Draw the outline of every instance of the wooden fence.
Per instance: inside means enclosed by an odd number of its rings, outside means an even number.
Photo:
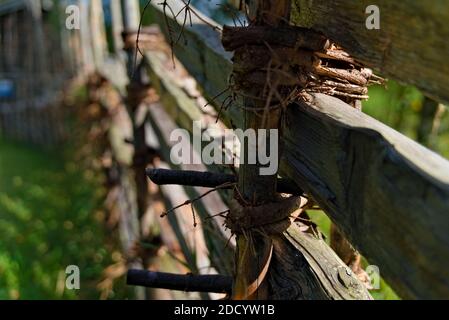
[[[8,0],[0,1],[0,78],[8,81],[13,84],[13,97],[0,99],[0,133],[7,138],[48,146],[58,144],[64,139],[66,128],[64,124],[63,91],[74,78],[82,79],[102,65],[107,54],[104,20],[101,1],[95,1],[86,5],[81,1],[74,3],[67,1]],[[70,3],[78,5],[80,13],[88,18],[80,20],[84,23],[80,29],[68,30],[66,26],[66,8]]]
[[[43,10],[40,1],[1,1],[0,6],[0,31],[1,35],[0,56],[0,78],[12,84],[12,97],[0,98],[0,131],[3,136],[14,139],[49,146],[60,142],[64,136],[63,115],[60,106],[62,98],[61,90],[69,75],[68,70],[65,66],[64,59],[60,45],[61,41],[58,28],[51,24],[50,13]]]
[[[379,266],[382,275],[401,296],[407,298],[445,298],[449,296],[448,270],[445,266],[449,259],[449,215],[449,162],[440,156],[337,99],[321,94],[312,94],[310,101],[293,104],[287,111],[287,124],[284,131],[285,149],[282,155],[280,175],[291,179],[317,202],[354,245],[370,262]],[[201,109],[206,99],[210,101],[227,86],[232,69],[231,54],[225,51],[221,44],[220,26],[198,12],[192,15],[192,24],[185,24],[185,2],[178,0],[167,1],[176,17],[159,5],[152,4],[150,14],[168,39],[182,30],[183,40],[176,43],[174,49],[177,68],[172,69],[169,51],[150,39],[144,61],[153,86],[160,96],[160,103],[148,105],[148,125],[156,135],[165,161],[169,159],[170,144],[169,137],[170,131],[178,126],[193,133],[193,121],[213,122],[209,113]],[[432,38],[426,38],[425,53],[407,54],[416,51],[416,38],[412,30],[425,27],[421,23],[397,33],[390,30],[399,23],[392,17],[397,13],[414,15],[418,9],[406,1],[385,8],[384,30],[374,43],[362,28],[356,29],[355,24],[364,21],[363,3],[355,7],[342,0],[338,4],[341,19],[325,19],[331,12],[326,1],[314,3],[312,8],[303,7],[302,15],[292,14],[293,22],[316,29],[343,46],[350,54],[385,74],[399,80],[414,84],[433,97],[446,102],[444,86],[448,84],[447,64],[441,51],[447,52],[444,42],[447,26],[432,33]],[[358,290],[352,291],[340,280],[342,263],[323,241],[308,237],[292,227],[283,234],[288,242],[277,242],[278,249],[286,255],[298,255],[303,259],[291,277],[283,280],[295,284],[286,292],[278,292],[275,298],[367,298],[352,277],[349,282]],[[228,236],[220,227],[223,220],[219,219],[202,229],[210,261],[219,273],[232,275],[232,262],[222,254],[230,249],[224,245]],[[186,260],[194,263],[193,257],[195,241],[187,240],[191,226],[179,214],[169,215],[172,227],[181,243]],[[193,204],[202,220],[218,212],[229,203],[229,194],[222,194],[213,205],[207,197]],[[242,109],[232,107],[221,112],[222,126],[244,127]],[[442,24],[446,10],[434,11],[432,6],[420,11],[420,16]],[[290,260],[278,255],[271,267],[279,272],[295,264]],[[197,198],[204,190],[198,187],[184,187],[189,198]],[[124,91],[123,82],[111,75],[109,79]],[[186,71],[193,77],[201,92],[192,89],[192,78],[186,75]],[[423,63],[413,63],[414,68],[399,67],[411,64],[411,58]],[[177,166],[167,163],[173,168],[192,169],[192,166]],[[224,97],[213,100],[218,109]],[[298,287],[304,289],[302,294],[292,292]],[[308,6],[297,0],[293,6]],[[351,14],[358,19],[344,19]],[[307,19],[303,15],[305,11],[310,15]],[[222,170],[208,166],[208,170]],[[344,28],[338,23],[345,20]],[[204,166],[195,170],[206,170]]]
[[[283,129],[280,175],[293,181],[299,193],[303,191],[319,205],[350,241],[371,263],[379,266],[381,274],[400,296],[407,298],[449,298],[449,162],[438,155],[333,96],[315,93],[290,105],[285,112],[286,124]],[[101,8],[96,1],[96,19],[79,32],[68,32],[68,47],[73,49],[68,63],[76,69],[93,61],[93,68],[114,84],[123,97],[124,107],[110,130],[111,141],[115,155],[123,169],[120,174],[121,206],[121,232],[125,251],[131,251],[143,236],[141,225],[155,200],[148,195],[148,187],[144,179],[146,166],[198,171],[227,172],[223,167],[199,165],[176,165],[170,162],[170,134],[176,127],[195,133],[194,121],[201,120],[204,125],[212,125],[219,114],[221,127],[246,128],[247,111],[235,106],[220,110],[226,96],[217,96],[228,86],[233,67],[232,54],[225,51],[221,43],[221,26],[196,11],[186,10],[186,2],[181,0],[167,0],[165,6],[152,2],[147,12],[165,36],[165,41],[155,29],[146,29],[141,32],[141,49],[145,56],[138,60],[139,72],[134,69],[135,45],[139,19],[137,1],[112,0],[111,7],[115,55],[107,56],[103,29]],[[380,31],[368,31],[364,26],[368,1],[337,0],[331,6],[328,0],[308,1],[280,1],[293,10],[287,18],[294,24],[319,31],[340,45],[356,59],[392,78],[415,85],[431,97],[448,103],[449,65],[446,59],[449,48],[446,40],[449,34],[447,4],[440,0],[425,4],[410,0],[395,2],[379,0],[383,23]],[[293,223],[290,228],[278,235],[259,241],[261,253],[269,253],[269,280],[272,287],[283,288],[263,297],[294,299],[370,299],[369,293],[322,238],[303,231]],[[235,270],[233,255],[251,271],[251,262],[242,253],[243,237],[230,240],[230,232],[222,227],[224,217],[211,217],[231,206],[232,191],[224,190],[199,198],[208,188],[196,186],[162,186],[161,191],[166,207],[173,207],[188,199],[200,199],[192,204],[201,221],[195,229],[188,209],[182,208],[167,216],[162,234],[163,241],[170,242],[169,233],[174,233],[189,269],[195,273],[218,273],[240,279],[242,270]],[[94,35],[96,45],[83,44],[83,35]],[[140,268],[146,265],[144,255],[140,261],[128,266]],[[163,162],[157,163],[150,155],[155,149]],[[160,98],[147,100],[149,91],[155,90]],[[119,52],[123,43],[128,57],[126,61]],[[247,4],[257,7],[260,1],[252,0]],[[194,154],[202,151],[188,145]],[[174,57],[172,62],[171,49],[167,42],[173,45]],[[172,38],[182,33],[179,42]],[[203,108],[208,100],[213,107]],[[270,0],[263,4],[276,7]]]
[[[292,179],[313,197],[350,240],[370,262],[379,266],[383,276],[401,296],[412,298],[444,298],[449,296],[449,279],[446,266],[449,259],[449,162],[431,151],[335,98],[315,93],[309,102],[301,102],[289,107],[284,135],[285,147],[281,165],[281,174]],[[381,37],[374,36],[362,27],[366,18],[364,1],[353,5],[351,1],[340,0],[335,6],[337,10],[326,1],[314,1],[309,9],[307,2],[296,1],[295,5],[302,6],[300,12],[307,13],[309,17],[293,15],[293,22],[316,29],[343,46],[350,54],[387,75],[399,80],[411,83],[444,102],[448,101],[446,95],[449,82],[448,62],[444,60],[449,51],[446,41],[449,29],[445,24],[448,10],[437,10],[448,5],[439,0],[430,6],[409,1],[391,4],[384,1],[379,5],[384,11]],[[186,39],[175,46],[175,55],[196,80],[205,96],[210,99],[227,87],[232,68],[231,55],[222,49],[220,32],[210,26],[216,23],[196,12],[192,25],[185,25],[183,34]],[[151,74],[157,86],[166,110],[180,126],[192,132],[192,121],[198,119],[200,112],[191,107],[192,101],[158,65],[156,54],[147,54]],[[184,21],[182,1],[169,1],[174,13],[182,12],[176,18],[165,12],[161,6],[153,5],[153,13],[157,22],[168,37],[167,18],[174,34],[179,31]],[[241,109],[229,108],[222,116],[225,123],[243,128]],[[411,24],[412,19],[401,19],[402,15],[413,17],[418,13],[419,21],[408,28],[397,21],[406,21]],[[433,21],[436,29],[426,29],[426,21]],[[425,32],[431,33],[431,37],[416,37]],[[389,41],[388,46],[381,44]]]

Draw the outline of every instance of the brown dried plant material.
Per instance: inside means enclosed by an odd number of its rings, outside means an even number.
[[[270,87],[270,90],[264,90],[264,95],[260,96],[260,100],[270,99],[270,105],[282,107],[293,101],[302,97],[302,93],[318,92],[339,97],[349,104],[356,105],[358,100],[368,99],[368,92],[367,87],[372,84],[383,84],[383,79],[374,75],[371,70],[362,66],[341,48],[325,39],[321,34],[310,30],[288,26],[273,28],[269,26],[252,26],[248,27],[224,27],[222,41],[226,50],[235,51],[234,58],[233,86],[234,94],[243,96],[242,92],[247,92],[248,88],[259,87]]]
[[[241,205],[237,199],[232,199],[230,203],[230,212],[226,218],[226,227],[230,229],[234,234],[242,234],[247,231],[258,229],[263,234],[269,235],[274,234],[279,234],[285,231],[291,224],[291,217],[293,213],[302,207],[307,203],[307,199],[297,196],[293,196],[281,199],[277,202],[272,202],[257,206],[247,206]]]
[[[239,257],[238,261],[237,270],[242,270],[251,266],[257,261],[257,267],[255,273],[248,277],[237,277],[235,284],[234,300],[259,298],[265,294],[266,287],[261,285],[267,275],[273,254],[273,248],[270,237],[282,234],[299,215],[303,211],[301,210],[307,203],[307,199],[302,197],[292,196],[287,198],[280,198],[278,202],[272,202],[256,206],[249,206],[243,205],[236,199],[231,200],[230,207],[230,211],[226,218],[225,225],[231,229],[232,233],[238,235],[237,240],[239,245],[237,252]],[[261,236],[266,241],[258,241]]]
[[[303,98],[303,94],[317,90],[326,90],[334,95],[352,95],[343,98],[357,100],[370,80],[369,74],[342,53],[333,54],[327,51],[335,48],[323,35],[313,31],[294,27],[288,25],[289,9],[289,1],[277,0],[255,0],[247,2],[250,26],[239,28],[224,27],[222,37],[222,43],[227,51],[234,51],[234,67],[229,86],[225,92],[229,91],[234,106],[241,107],[244,111],[244,128],[278,128],[282,126],[283,112],[289,103]],[[270,288],[283,289],[285,285],[276,282],[284,276],[276,273],[271,257],[280,256],[286,251],[275,244],[286,240],[286,230],[291,225],[291,216],[301,211],[302,199],[293,197],[279,200],[276,191],[276,175],[262,177],[256,172],[258,166],[241,165],[239,173],[239,187],[236,193],[236,198],[230,206],[231,210],[226,219],[226,225],[237,236],[235,279],[233,299],[261,299],[274,297]],[[298,253],[293,249],[286,256],[292,259],[284,265],[293,266]],[[303,230],[314,232],[312,226],[304,223]],[[290,278],[288,285],[295,283],[302,288],[299,280]],[[329,58],[315,55],[316,52],[325,53]],[[338,91],[331,85],[338,82]],[[222,108],[226,109],[229,103],[223,103]],[[350,89],[346,91],[346,84]],[[340,54],[342,59],[337,59]]]

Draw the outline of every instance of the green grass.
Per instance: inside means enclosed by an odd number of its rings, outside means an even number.
[[[363,108],[364,112],[378,120],[402,133],[412,139],[417,140],[417,130],[419,125],[422,107],[424,98],[421,92],[414,87],[410,86],[403,86],[393,81],[389,81],[386,88],[378,86],[371,87],[369,91],[370,99],[363,104]],[[432,143],[427,147],[449,159],[449,112],[446,110],[443,114],[437,136],[432,138]]]
[[[101,222],[100,202],[104,192],[92,171],[82,169],[56,151],[44,151],[25,145],[0,141],[0,299],[96,299],[100,296],[96,286],[101,277],[102,270],[112,263],[111,253],[105,248],[106,238],[105,231]],[[73,264],[79,266],[81,277],[81,289],[72,291],[64,289],[66,267]]]

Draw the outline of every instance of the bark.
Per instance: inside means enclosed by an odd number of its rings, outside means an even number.
[[[235,285],[233,295],[234,299],[244,299],[248,298],[263,299],[269,298],[268,287],[266,279],[273,252],[273,243],[271,238],[252,232],[248,234],[237,234]],[[239,193],[240,201],[247,203],[251,206],[257,206],[265,203],[274,202],[277,198],[277,174],[261,176],[259,172],[260,163],[254,165],[242,163],[239,168]],[[280,13],[279,18],[263,18],[256,24],[261,25],[265,24],[278,25],[282,24],[281,18],[287,16],[290,1],[285,0],[279,1],[265,1],[255,0],[250,2],[250,10],[254,10],[255,17],[261,18],[265,11]],[[275,109],[267,112],[264,119],[252,111],[245,110],[243,115],[244,119],[243,130],[250,129],[279,129],[281,118],[281,109]],[[265,101],[258,99],[244,98],[244,107],[249,108],[265,111]],[[251,88],[245,88],[245,95],[256,97],[263,96],[263,87],[255,86]],[[245,142],[241,141],[244,145],[243,152],[247,153],[249,149]],[[239,64],[238,56],[235,57],[235,64]],[[270,141],[267,134],[267,146]],[[245,153],[243,158],[248,159]]]

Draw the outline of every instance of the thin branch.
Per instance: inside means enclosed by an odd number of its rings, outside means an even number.
[[[189,206],[191,206],[191,208],[193,219],[194,224],[193,222],[194,229],[196,226],[197,228],[198,223],[197,225],[196,217],[193,205],[193,203]]]
[[[216,214],[206,217],[205,220],[209,220],[219,216],[221,217],[225,217],[225,214],[228,214],[230,211],[230,209],[226,209],[228,210],[225,210]]]
[[[236,183],[226,183],[222,185],[214,188],[191,200],[187,200],[183,203],[167,211],[162,213],[160,216],[162,218],[166,216],[170,213],[184,206],[190,205],[197,201],[201,200],[203,198],[211,193],[216,191],[220,189],[225,189],[236,185]]]
[[[145,6],[140,17],[139,25],[136,40],[136,47],[134,59],[134,68],[132,76],[133,79],[134,77],[136,69],[137,71],[137,66],[138,62],[137,62],[139,52],[143,57],[144,55],[140,48],[139,43],[140,36],[143,23],[143,19],[146,12],[150,5],[152,0],[148,0],[148,1]]]

